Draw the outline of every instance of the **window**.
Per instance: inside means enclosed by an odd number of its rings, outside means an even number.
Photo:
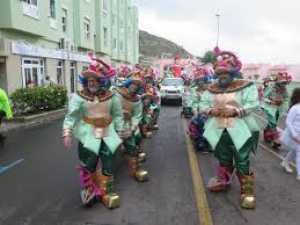
[[[172,79],[167,79],[163,80],[162,85],[163,86],[181,86],[185,83],[184,82],[181,78],[176,79],[170,78]]]
[[[108,30],[105,26],[103,29],[103,33],[104,39],[103,37],[104,41],[104,46],[107,47],[108,45]]]
[[[70,78],[71,85],[70,83],[71,87],[71,93],[74,93],[76,91],[77,85],[76,69],[76,62],[71,62],[70,65],[70,71],[71,79]]]
[[[37,0],[22,0],[22,1],[27,3],[28,4],[37,6]]]
[[[84,21],[84,32],[85,38],[86,40],[90,40],[90,35],[91,37],[90,32],[91,34],[90,29],[90,20],[87,18],[85,18]]]
[[[56,13],[55,0],[50,0],[50,17],[55,19],[56,17]]]
[[[118,39],[114,38],[113,43],[113,48],[114,50],[117,49],[117,40]]]
[[[39,15],[38,11],[38,7],[37,0],[23,0],[21,1],[25,4],[23,4],[23,14],[34,18],[37,19],[38,19]]]
[[[23,58],[22,61],[22,72],[23,88],[36,86],[43,85],[44,81],[44,61],[43,59],[33,58]]]
[[[115,25],[116,23],[116,15],[114,13],[112,16],[112,25]]]
[[[67,10],[66,9],[62,9],[62,30],[63,32],[67,32]]]
[[[108,0],[102,0],[103,2],[103,11],[107,12],[108,10]]]
[[[123,53],[124,48],[123,41],[120,41],[120,51],[122,51]]]
[[[63,85],[64,81],[63,82],[64,67],[64,62],[65,61],[61,60],[59,62],[58,60],[57,69],[57,84],[62,85]]]

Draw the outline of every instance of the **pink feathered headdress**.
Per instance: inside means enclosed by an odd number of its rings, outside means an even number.
[[[102,60],[98,58],[96,58],[92,52],[90,52],[88,53],[88,57],[90,60],[90,64],[87,70],[83,71],[81,74],[82,76],[86,78],[90,76],[92,76],[103,79],[108,79],[116,75],[116,70],[112,67],[106,63]]]
[[[217,59],[217,61],[215,67],[215,72],[216,74],[229,73],[233,76],[234,76],[239,73],[242,67],[242,63],[241,62],[234,53],[227,51],[221,51],[218,56]]]

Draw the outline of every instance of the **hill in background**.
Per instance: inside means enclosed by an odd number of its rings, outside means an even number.
[[[153,35],[145,31],[140,30],[139,32],[140,38],[139,42],[140,48],[140,54],[144,57],[160,57],[165,56],[168,58],[172,58],[174,57],[176,53],[181,53],[180,54],[182,58],[186,58],[193,55],[189,53],[189,52],[182,47],[175,43],[164,38]]]

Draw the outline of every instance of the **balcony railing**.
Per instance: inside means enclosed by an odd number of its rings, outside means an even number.
[[[23,14],[31,17],[37,19],[39,19],[39,13],[38,6],[26,3],[27,2],[22,2],[23,6]]]

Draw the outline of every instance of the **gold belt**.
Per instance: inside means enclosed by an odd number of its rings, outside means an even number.
[[[87,117],[83,117],[83,120],[84,122],[94,126],[98,128],[104,128],[108,127],[111,123],[112,121],[112,117],[101,117],[95,118]]]

